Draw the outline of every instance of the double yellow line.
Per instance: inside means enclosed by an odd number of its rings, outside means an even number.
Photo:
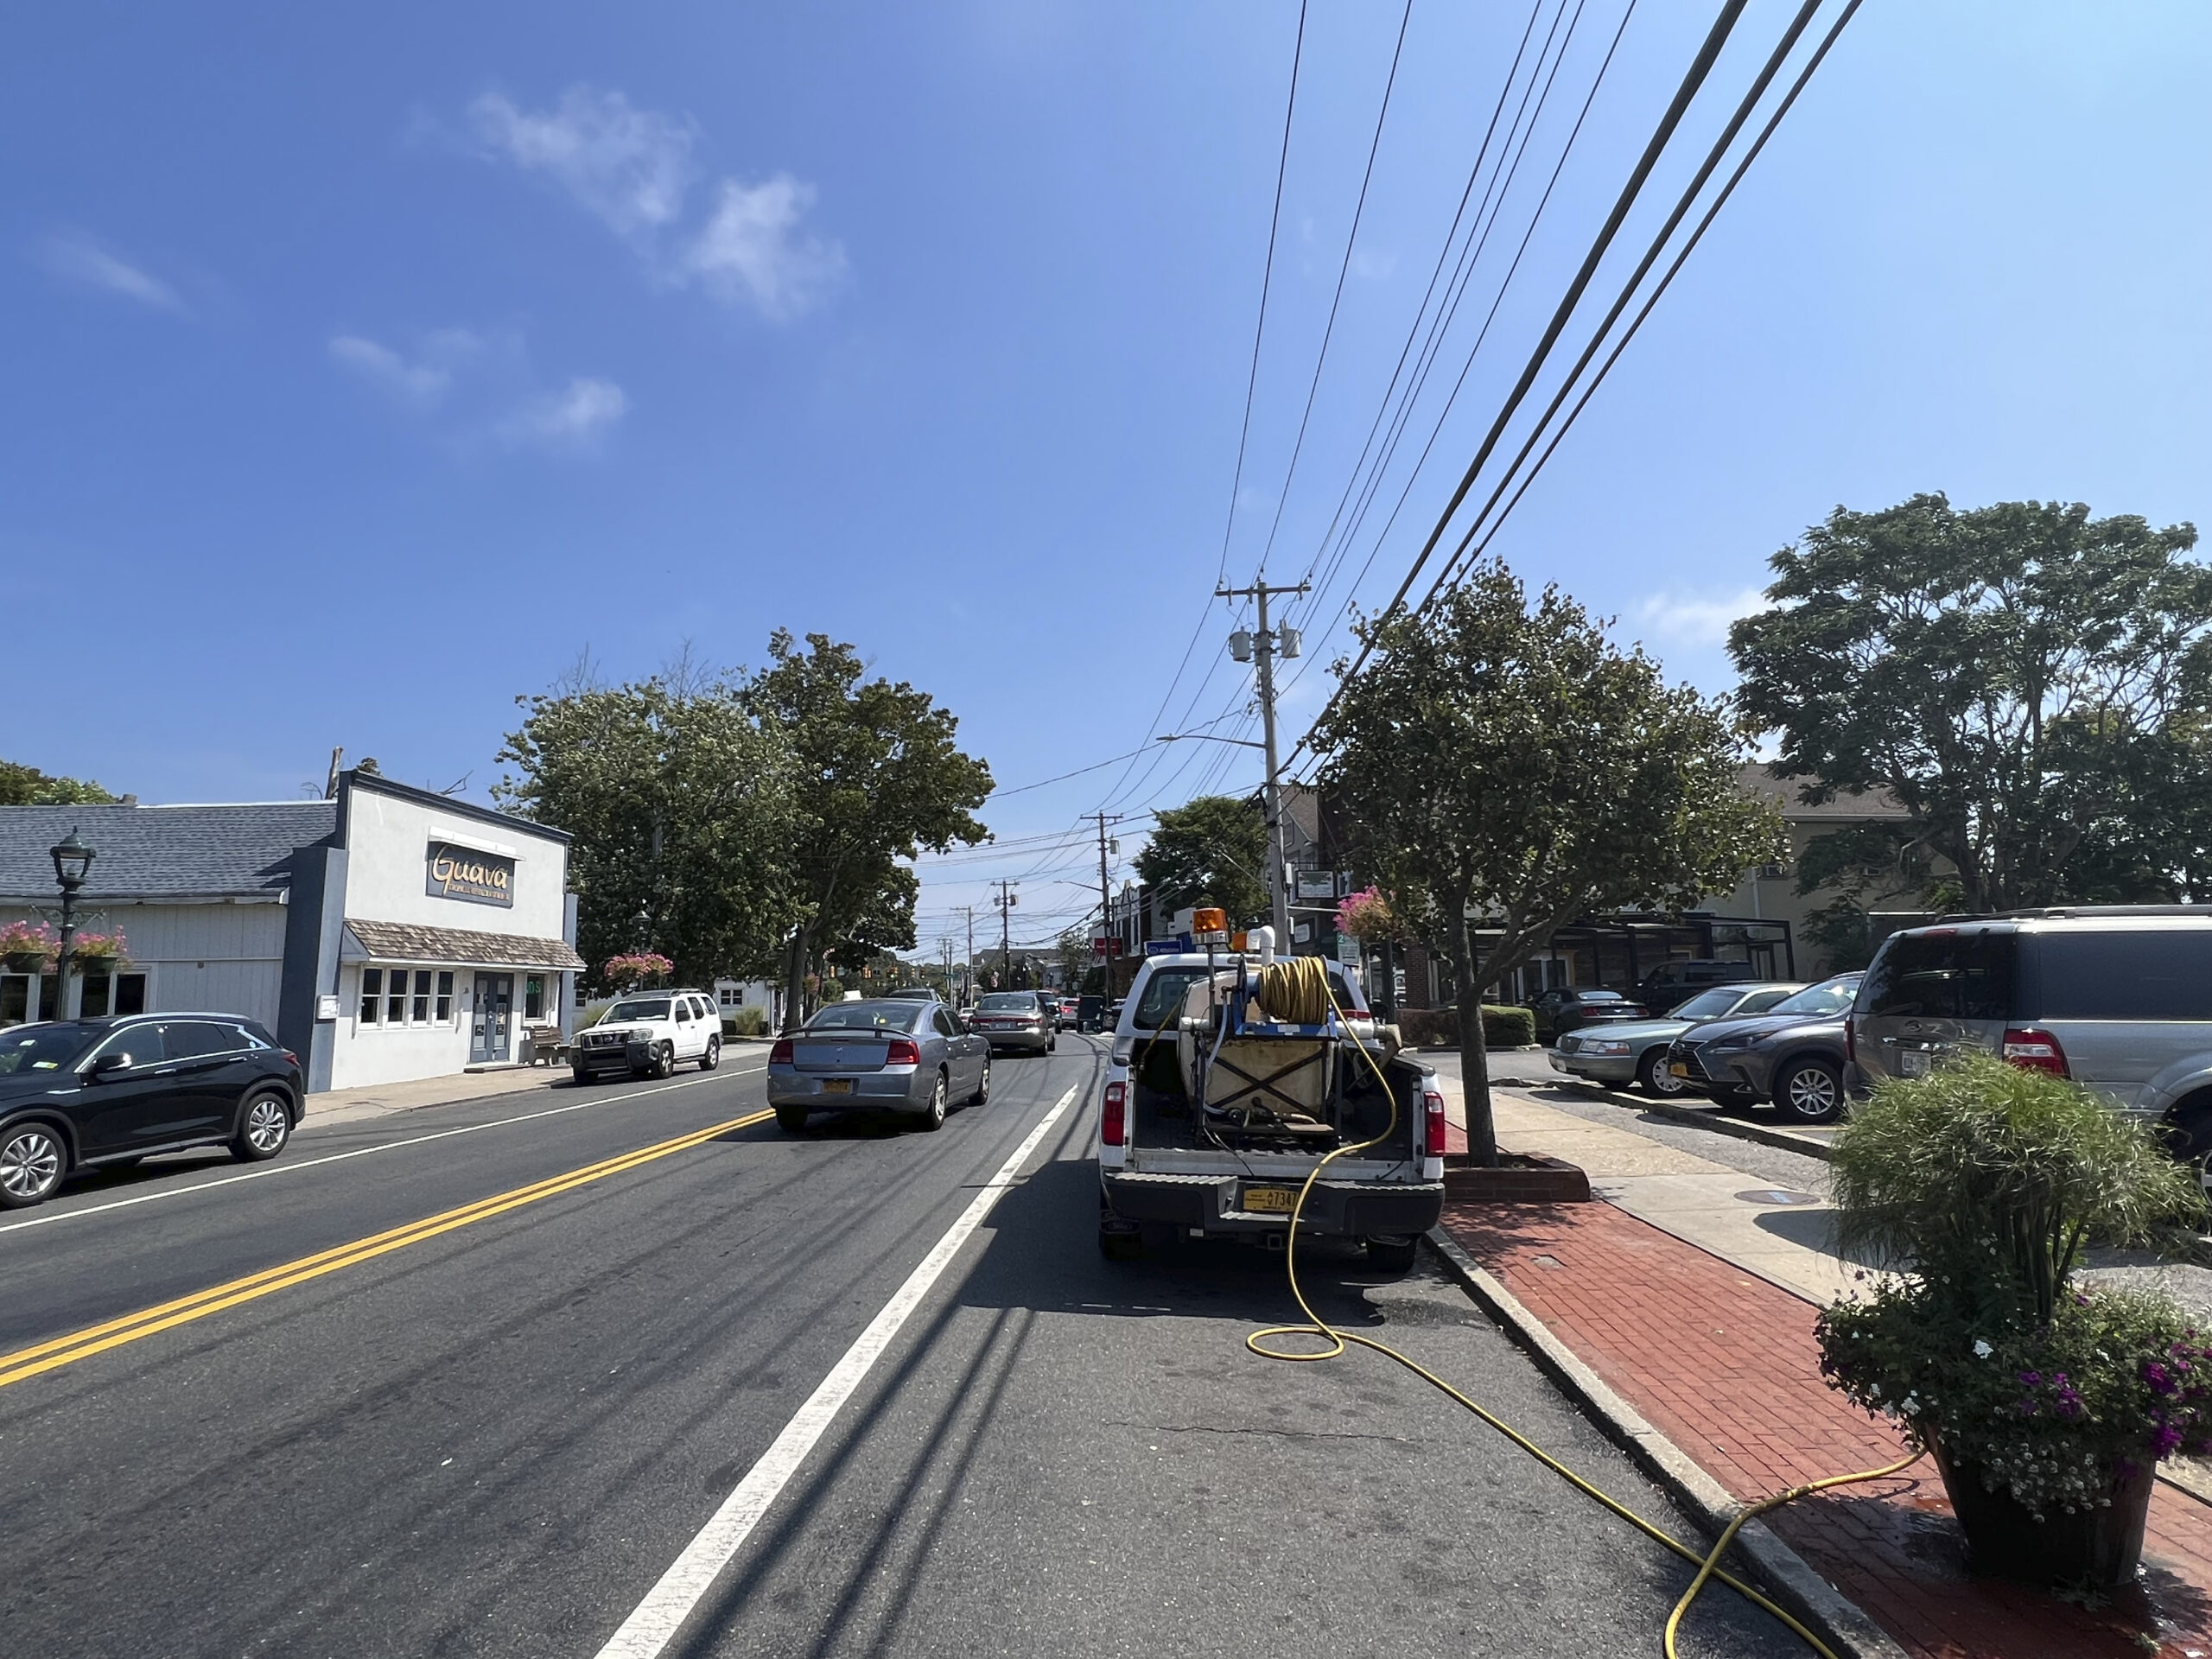
[[[762,1110],[639,1149],[249,1275],[0,1357],[0,1387],[5,1387],[95,1355],[663,1158],[768,1119],[773,1112]]]

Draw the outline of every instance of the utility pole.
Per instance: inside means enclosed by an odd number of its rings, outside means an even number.
[[[973,905],[961,907],[965,918],[967,944],[962,975],[963,1006],[972,1006],[974,1001],[975,919]]]
[[[1104,953],[1101,958],[1104,991],[1109,1000],[1113,993],[1114,977],[1110,910],[1111,898],[1108,858],[1109,853],[1108,824],[1119,823],[1124,815],[1109,815],[1102,810],[1095,815],[1098,822],[1099,875],[1102,905],[1099,934],[1104,943]]]
[[[1266,777],[1263,798],[1269,851],[1268,878],[1277,951],[1287,955],[1290,951],[1289,897],[1285,887],[1287,851],[1279,793],[1278,756],[1273,666],[1278,649],[1285,658],[1296,658],[1301,647],[1300,630],[1285,627],[1277,633],[1269,627],[1268,600],[1274,594],[1304,595],[1311,584],[1268,585],[1263,573],[1253,586],[1242,588],[1217,588],[1217,598],[1253,597],[1257,601],[1257,633],[1244,636],[1241,630],[1230,636],[1230,652],[1236,661],[1255,659],[1259,695],[1262,713]]]
[[[1001,878],[997,884],[1001,891],[994,898],[994,903],[1001,910],[1002,928],[1002,956],[1001,972],[1002,979],[1011,981],[1010,917],[1012,908],[1018,905],[1018,894],[1011,892],[1012,883]]]

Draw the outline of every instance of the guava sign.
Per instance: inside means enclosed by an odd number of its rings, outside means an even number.
[[[512,858],[459,847],[440,842],[429,842],[427,854],[427,892],[429,895],[504,907],[512,907],[515,862]]]

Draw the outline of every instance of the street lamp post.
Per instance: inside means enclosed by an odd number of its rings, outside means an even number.
[[[96,854],[93,849],[81,842],[73,826],[67,838],[49,849],[61,896],[60,941],[57,955],[54,1018],[65,1017],[67,977],[73,948],[76,899]]]

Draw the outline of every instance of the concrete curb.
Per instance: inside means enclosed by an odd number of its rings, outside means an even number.
[[[1831,1161],[1832,1143],[1728,1116],[1709,1109],[1689,1107],[1649,1096],[1627,1096],[1584,1082],[1562,1077],[1548,1081],[1546,1085],[1567,1090],[1582,1098],[1645,1111],[1728,1136]],[[1513,1084],[1493,1084],[1493,1087],[1513,1088]]]
[[[1440,1224],[1427,1233],[1427,1240],[1466,1291],[1639,1466],[1694,1515],[1715,1537],[1744,1506],[1624,1400],[1448,1236]],[[1904,1649],[1760,1521],[1754,1519],[1738,1531],[1734,1549],[1775,1600],[1821,1636],[1839,1653],[1857,1659],[1909,1659]]]

